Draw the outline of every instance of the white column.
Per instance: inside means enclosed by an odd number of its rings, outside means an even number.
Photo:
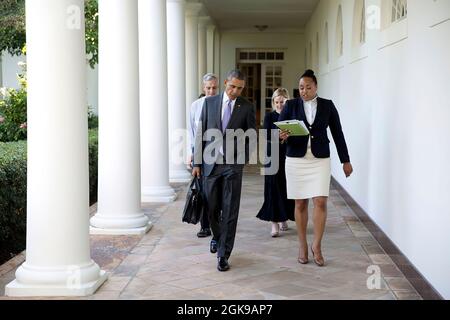
[[[186,91],[186,112],[189,112],[192,102],[198,99],[201,92],[199,89],[199,82],[198,53],[198,27],[199,19],[198,15],[203,5],[199,3],[191,3],[187,6],[186,15]]]
[[[168,49],[168,80],[170,91],[168,98],[169,108],[169,131],[168,129],[169,144],[170,182],[179,182],[183,183],[191,181],[191,174],[187,171],[185,163],[187,159],[186,148],[186,80],[185,72],[186,68],[185,53],[185,0],[167,0],[167,32],[169,36],[167,45]],[[182,139],[183,135],[184,141]]]
[[[167,129],[168,119],[167,34],[166,9],[166,0],[139,0],[139,37],[140,89],[140,114],[141,142],[141,158],[142,202],[171,202],[175,200],[176,194],[169,184],[169,153]]]
[[[221,36],[220,32],[218,28],[217,27],[215,31],[214,42],[214,72],[220,79],[221,77],[221,66],[220,68],[221,62]]]
[[[214,73],[214,59],[215,39],[215,32],[216,26],[214,25],[208,25],[207,28],[207,73]]]
[[[27,234],[26,261],[16,270],[16,279],[6,286],[6,296],[83,296],[93,294],[106,279],[106,275],[90,257],[89,229],[88,136],[86,96],[85,50],[83,0],[26,0],[27,61],[28,65],[28,150],[27,177]],[[49,94],[48,88],[58,88]]]
[[[199,17],[198,28],[198,71],[199,69],[197,84],[198,82],[198,92],[201,93],[203,88],[202,78],[207,72],[207,27],[210,22],[210,18],[206,16],[201,16],[203,17]]]
[[[97,234],[142,234],[150,230],[151,224],[141,209],[140,144],[138,50],[138,0],[99,0],[99,112],[98,211],[91,219],[91,232]]]

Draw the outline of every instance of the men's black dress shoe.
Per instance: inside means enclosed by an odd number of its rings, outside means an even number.
[[[205,229],[201,229],[197,234],[197,237],[202,238],[206,237],[211,236],[211,232],[210,228],[203,228]]]
[[[230,269],[230,267],[228,263],[228,259],[225,257],[219,257],[218,260],[218,264],[217,269],[222,272],[226,271]]]
[[[213,240],[211,240],[210,245],[210,252],[214,254],[215,253],[217,253],[217,241]]]

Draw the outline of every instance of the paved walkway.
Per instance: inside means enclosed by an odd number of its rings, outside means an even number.
[[[298,250],[297,236],[294,222],[289,222],[290,229],[277,238],[270,238],[271,224],[258,220],[255,216],[263,201],[263,178],[257,174],[256,168],[247,169],[244,178],[240,214],[234,251],[230,259],[231,270],[227,272],[218,272],[216,268],[217,260],[209,251],[209,238],[201,239],[195,237],[199,227],[181,223],[181,213],[184,205],[186,185],[175,186],[180,195],[175,203],[161,205],[146,205],[145,210],[154,222],[152,230],[143,237],[131,236],[91,236],[93,259],[109,272],[109,279],[93,296],[82,299],[186,299],[195,300],[218,299],[385,299],[422,299],[335,190],[331,190],[326,234],[323,243],[323,251],[327,266],[320,269],[312,261],[307,265],[301,265],[296,261]],[[0,294],[3,295],[4,285],[14,278],[14,272],[25,256],[20,255],[0,268]],[[368,289],[367,282],[371,275],[367,272],[369,267],[373,270],[382,270],[379,279],[380,289]],[[311,222],[308,228],[308,241],[312,240],[312,227]]]

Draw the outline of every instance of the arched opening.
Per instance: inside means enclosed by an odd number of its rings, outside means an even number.
[[[336,27],[336,39],[335,52],[337,57],[341,57],[343,54],[343,29],[342,10],[342,6],[340,5],[338,9],[338,13]]]
[[[356,47],[363,45],[366,41],[366,16],[365,18],[366,7],[365,0],[356,0],[354,8],[353,29],[353,46]]]
[[[325,23],[324,38],[325,56],[326,65],[327,63],[328,65],[330,61],[329,50],[329,35],[328,26],[328,22]]]

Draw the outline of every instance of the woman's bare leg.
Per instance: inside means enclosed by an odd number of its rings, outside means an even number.
[[[319,264],[323,264],[323,258],[321,249],[322,245],[322,241],[325,229],[327,216],[327,203],[328,197],[317,197],[313,199],[314,205],[313,217],[314,227],[314,240],[312,245],[312,249],[315,255],[315,257]]]
[[[308,259],[308,252],[307,235],[308,213],[308,200],[295,200],[295,219],[297,228],[299,243],[299,261],[306,263]]]

